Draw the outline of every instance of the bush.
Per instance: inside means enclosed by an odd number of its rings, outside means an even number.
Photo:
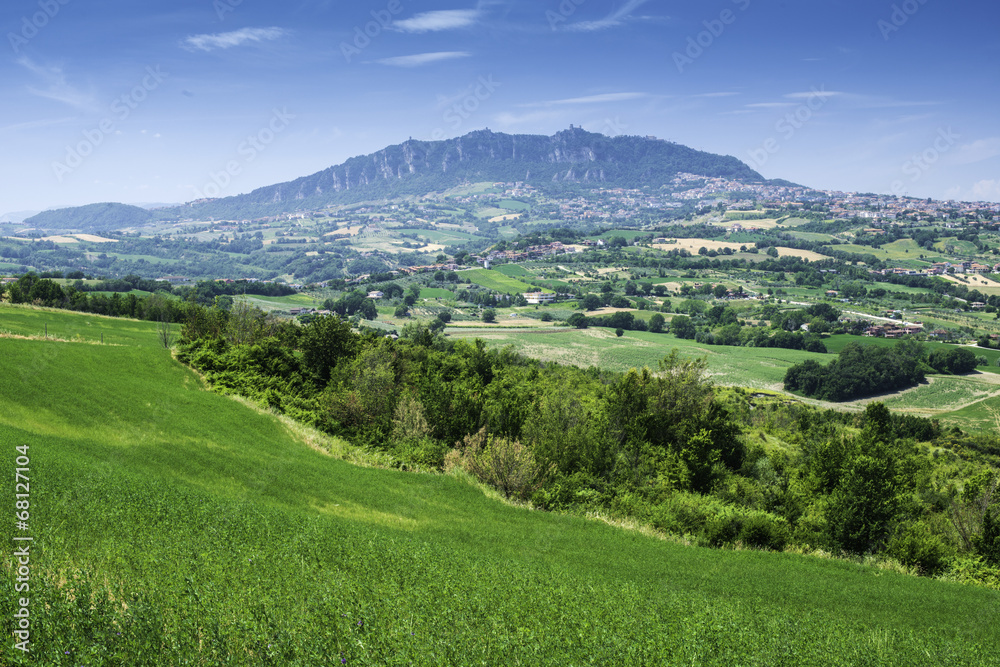
[[[905,565],[918,568],[921,574],[933,576],[939,574],[945,570],[951,557],[954,557],[954,549],[948,545],[942,537],[936,534],[924,523],[919,522],[907,526],[896,533],[889,541],[885,553]]]
[[[752,511],[732,510],[728,509],[710,519],[705,530],[705,538],[709,545],[716,547],[740,543],[748,547],[780,551],[784,549],[789,540],[789,531],[787,523],[784,519],[761,511]]]
[[[978,556],[971,557],[957,558],[951,561],[945,571],[940,578],[944,580],[967,584],[979,585],[1000,591],[1000,567],[991,566]]]
[[[543,470],[529,449],[518,441],[505,438],[487,438],[485,426],[476,434],[467,436],[460,445],[461,452],[458,456],[452,455],[447,458],[463,468],[481,481],[497,489],[507,498],[527,500],[543,485],[547,474],[552,470]]]

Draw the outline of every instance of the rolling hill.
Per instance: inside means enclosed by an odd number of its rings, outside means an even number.
[[[155,324],[88,318],[122,345],[0,337],[0,473],[13,481],[15,466],[27,468],[31,486],[28,531],[3,521],[2,538],[30,536],[30,655],[4,644],[3,664],[106,665],[204,664],[315,665],[433,664],[998,665],[997,592],[885,571],[848,562],[778,553],[700,549],[590,520],[506,505],[461,476],[410,473],[353,465],[325,452],[350,449],[251,406],[205,390],[197,375],[157,346]],[[4,633],[12,637],[16,602],[12,594],[0,596]],[[0,574],[5,589],[12,591],[18,574],[12,558],[3,558]]]
[[[78,207],[50,210],[39,213],[26,219],[23,224],[31,227],[47,230],[90,232],[112,231],[146,224],[154,219],[154,215],[148,210],[137,206],[115,203],[97,203]]]

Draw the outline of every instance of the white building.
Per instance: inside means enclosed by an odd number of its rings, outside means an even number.
[[[533,293],[523,293],[522,295],[528,304],[539,304],[553,302],[556,297],[556,293],[531,292]]]

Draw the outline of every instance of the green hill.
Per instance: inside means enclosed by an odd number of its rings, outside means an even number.
[[[1000,628],[992,621],[1000,593],[888,572],[840,561],[783,554],[694,548],[588,520],[505,505],[462,477],[409,473],[352,465],[318,450],[343,447],[232,399],[206,391],[196,375],[156,347],[155,325],[118,320],[134,343],[104,345],[0,337],[0,468],[12,496],[15,466],[30,478],[29,531],[3,521],[3,540],[30,535],[30,655],[4,644],[4,664],[89,665],[218,664],[318,665],[323,664],[778,664],[997,665]],[[0,597],[5,635],[13,636],[15,595]],[[16,586],[15,563],[5,556],[0,571],[5,591]]]
[[[52,230],[69,230],[81,232],[98,232],[116,230],[147,224],[154,219],[153,213],[140,207],[116,203],[99,203],[79,207],[60,209],[42,212],[25,220],[25,224],[39,229]]]

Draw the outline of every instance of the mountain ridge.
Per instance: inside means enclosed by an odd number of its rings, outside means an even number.
[[[438,141],[408,140],[295,179],[224,198],[203,198],[178,206],[159,209],[154,213],[159,219],[202,217],[225,218],[265,216],[368,200],[392,198],[446,190],[464,183],[490,181],[523,182],[539,187],[561,184],[630,188],[667,186],[679,172],[726,178],[752,183],[765,183],[769,181],[735,157],[714,154],[653,137],[625,135],[611,137],[572,126],[553,135],[507,134],[484,129],[472,131],[460,137]],[[46,228],[77,228],[79,224],[59,224],[79,221],[78,209],[63,209],[25,220],[29,225],[44,222]],[[225,186],[220,183],[206,185],[204,195],[216,194]]]

